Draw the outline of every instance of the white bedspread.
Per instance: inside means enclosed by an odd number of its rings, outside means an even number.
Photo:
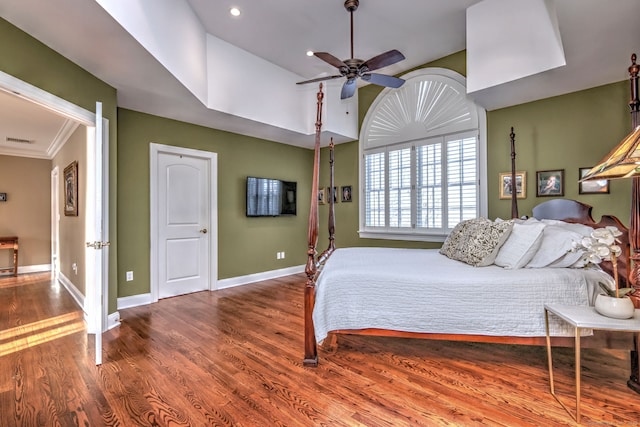
[[[611,277],[598,268],[588,269],[551,268],[509,270],[493,265],[486,267],[475,267],[447,258],[434,249],[346,248],[335,250],[317,280],[313,318],[317,343],[321,342],[331,330],[375,328],[415,332],[529,337],[534,336],[545,336],[544,303],[559,303],[577,305],[593,305],[599,281],[612,283]],[[550,331],[552,336],[571,336],[574,330],[566,323],[550,317]]]

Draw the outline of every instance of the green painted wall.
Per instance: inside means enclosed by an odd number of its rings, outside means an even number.
[[[578,168],[592,166],[605,155],[631,130],[630,117],[627,104],[628,100],[629,81],[623,81],[612,84],[511,107],[487,112],[488,132],[487,138],[488,162],[488,212],[490,218],[502,217],[507,219],[511,214],[511,201],[499,199],[499,172],[510,172],[511,165],[509,132],[513,125],[516,135],[517,169],[527,171],[527,198],[519,200],[519,215],[531,215],[532,207],[550,198],[536,196],[536,171],[565,169],[565,198],[575,199],[594,206],[593,214],[597,221],[602,214],[614,214],[625,224],[629,224],[631,183],[628,179],[610,182],[610,194],[582,195],[578,194]],[[360,239],[357,233],[359,198],[354,190],[354,202],[348,206],[336,205],[336,242],[338,246],[433,247],[439,247],[440,243],[414,242],[370,239]],[[338,186],[343,185],[343,181],[358,182],[358,140],[336,146],[336,182]],[[466,53],[462,51],[430,63],[423,66],[447,68],[466,75]],[[379,86],[369,85],[358,90],[360,126],[369,107],[382,90]],[[324,242],[329,237],[326,230],[327,206],[320,206],[320,241]],[[322,153],[321,185],[328,186],[327,148]],[[620,63],[621,71],[626,65]]]
[[[307,230],[313,157],[311,150],[281,144],[172,120],[119,108],[118,125],[118,169],[119,177],[118,194],[119,250],[118,255],[119,277],[119,297],[149,292],[150,236],[149,165],[149,143],[156,143],[214,152],[218,154],[218,253],[219,279],[229,278],[306,264]],[[297,215],[289,217],[263,218],[247,218],[245,214],[246,176],[275,178],[297,182]],[[126,282],[124,276],[130,270],[134,271],[134,281]],[[286,258],[278,261],[275,254],[284,250]]]
[[[564,169],[565,186],[564,197],[577,200],[594,206],[593,216],[597,219],[603,214],[614,214],[625,224],[629,224],[631,180],[610,181],[610,194],[584,195],[579,194],[578,181],[578,169],[582,167],[592,167],[610,151],[631,129],[631,121],[628,106],[629,81],[612,84],[494,111],[488,112],[488,161],[489,217],[510,217],[511,200],[499,200],[499,172],[510,172],[511,166],[509,133],[512,125],[516,136],[516,168],[527,172],[527,197],[518,201],[520,215],[528,215],[536,204],[549,199],[549,197],[536,197],[536,171]]]
[[[103,102],[103,116],[109,119],[110,183],[110,218],[116,218],[116,202],[115,191],[117,183],[117,164],[115,160],[117,155],[117,97],[115,89],[78,66],[6,21],[0,18],[0,70],[30,84],[90,111],[95,111],[96,100]],[[109,313],[114,312],[116,307],[117,281],[116,283],[117,270],[116,257],[117,251],[116,228],[117,224],[114,219],[110,224],[110,250]],[[42,214],[49,216],[49,211]]]

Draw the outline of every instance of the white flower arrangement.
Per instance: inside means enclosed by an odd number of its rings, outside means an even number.
[[[603,260],[612,261],[622,253],[621,247],[617,244],[620,243],[618,237],[623,234],[616,226],[608,226],[603,228],[598,228],[593,231],[590,236],[585,237],[579,242],[573,242],[572,246],[575,251],[584,250],[584,259],[587,263],[596,264],[600,264]]]
[[[621,255],[623,249],[619,246],[620,240],[617,238],[623,234],[616,226],[607,226],[602,228],[598,228],[593,231],[590,236],[585,237],[579,242],[572,242],[572,251],[584,251],[583,258],[586,264],[599,264],[603,261],[611,261],[613,266],[614,274],[615,290],[611,290],[600,282],[600,287],[607,292],[607,295],[619,298],[633,291],[633,288],[628,288],[618,289],[617,257]]]

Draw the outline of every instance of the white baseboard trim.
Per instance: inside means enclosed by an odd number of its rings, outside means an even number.
[[[61,271],[58,275],[58,280],[65,288],[69,292],[80,308],[84,310],[84,301],[85,297],[77,288],[72,281],[67,278]]]
[[[305,265],[300,265],[281,269],[231,278],[219,280],[217,289],[219,290],[247,284],[265,280],[267,280],[304,272],[305,268]]]
[[[122,297],[117,299],[117,309],[124,309],[144,305],[150,304],[152,301],[151,297],[151,293],[147,293],[145,294],[140,294],[126,297]]]
[[[281,269],[224,279],[218,281],[217,291],[219,290],[266,280],[268,280],[285,276],[304,272],[305,268],[305,265],[300,265]],[[145,293],[147,294],[142,294],[118,298],[117,301],[117,307],[119,310],[143,305],[152,304],[151,293]],[[119,314],[118,316],[118,323],[119,321]]]
[[[85,297],[78,289],[69,278],[65,276],[62,272],[59,272],[57,280],[69,293],[77,304],[79,308],[83,310],[85,320],[88,324],[90,323],[85,310],[84,309],[84,305]],[[104,325],[105,331],[120,325],[120,317],[119,312],[110,313],[107,318],[107,325]],[[35,272],[50,271],[50,265],[44,265],[40,266],[28,266],[29,272]],[[96,333],[94,331],[89,333]]]
[[[51,264],[41,264],[41,265],[19,266],[18,267],[18,274],[24,274],[42,272],[51,271]]]
[[[115,312],[108,315],[107,320],[106,330],[109,330],[120,325],[120,316],[118,311]]]

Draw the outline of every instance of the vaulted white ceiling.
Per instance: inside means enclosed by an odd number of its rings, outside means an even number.
[[[263,1],[259,0],[127,0],[0,0],[0,16],[25,31],[117,89],[119,106],[165,117],[294,145],[309,146],[313,142],[314,96],[317,86],[302,87],[294,85],[298,81],[337,73],[334,68],[318,59],[304,55],[307,50],[326,51],[340,58],[349,58],[349,16],[340,0]],[[626,79],[631,52],[640,52],[640,0],[540,0],[554,12],[561,52],[567,64],[478,90],[469,95],[488,110],[492,110]],[[530,0],[406,0],[399,2],[384,0],[361,0],[359,9],[354,13],[355,56],[365,60],[390,49],[399,49],[407,59],[379,71],[396,75],[467,47],[467,8],[489,3],[504,13],[494,13],[497,23],[504,22],[511,33],[542,31],[542,27],[499,3]],[[43,158],[68,124],[59,119],[46,118],[42,110],[30,111],[23,128],[19,127],[20,120],[12,117],[12,127],[2,121],[12,115],[5,113],[34,107],[26,104],[14,109],[8,102],[25,102],[9,96],[0,96],[0,154],[6,154],[6,137],[34,141]],[[133,17],[145,19],[149,28],[161,28],[168,39],[179,41],[201,30],[206,39],[224,47],[224,55],[203,58],[191,42],[173,46],[184,61],[176,68],[166,51],[167,43],[154,46],[139,37],[126,20]],[[339,101],[340,79],[329,85],[326,97],[329,132],[341,142],[358,136],[341,118],[346,110],[356,117],[357,102]],[[308,123],[298,126],[291,123],[301,111],[293,111],[299,101],[309,116]],[[184,79],[184,75],[196,74],[203,60],[206,64],[207,82]],[[240,7],[242,14],[235,19],[228,13],[232,6]],[[116,21],[114,10],[121,6],[124,14]],[[179,23],[191,22],[190,27],[181,27]],[[490,66],[495,58],[485,55]],[[265,112],[278,112],[270,118]],[[519,53],[526,60],[527,50]]]

